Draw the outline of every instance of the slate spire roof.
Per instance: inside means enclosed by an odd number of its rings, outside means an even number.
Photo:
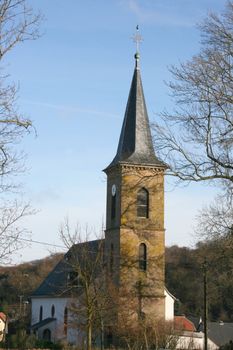
[[[166,164],[161,161],[156,157],[153,146],[152,139],[146,105],[143,90],[139,65],[139,54],[135,53],[135,67],[132,81],[127,104],[119,141],[117,152],[115,157],[106,170],[120,163],[121,164],[149,165],[153,166],[167,168]]]

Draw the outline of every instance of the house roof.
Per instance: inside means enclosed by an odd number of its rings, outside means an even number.
[[[226,344],[230,342],[231,340],[233,343],[233,323],[226,323],[221,321],[219,322],[208,322],[208,336],[216,345],[221,346]]]
[[[37,323],[36,323],[30,327],[31,330],[35,330],[40,328],[52,322],[56,321],[56,318],[50,318],[52,317],[48,318],[47,318]]]
[[[208,338],[214,342],[217,346],[221,346],[226,344],[230,342],[228,341],[233,341],[233,323],[218,321],[220,322],[208,322],[207,324],[208,334]],[[202,332],[203,332],[203,322],[201,318],[199,317],[195,317],[189,316],[188,319],[192,321],[195,325],[197,331]]]
[[[116,156],[110,164],[105,170],[105,171],[118,164],[148,165],[153,166],[167,168],[166,164],[161,161],[156,157],[153,146],[151,133],[145,100],[143,90],[139,66],[139,54],[135,54],[135,67],[132,81],[127,104],[119,141]]]
[[[189,331],[194,332],[196,331],[196,327],[195,327],[194,323],[184,316],[174,316],[174,327],[176,330],[183,331]]]
[[[2,321],[6,322],[6,315],[2,312],[0,312],[0,317],[2,320]]]
[[[166,285],[164,289],[167,294],[175,301],[179,300],[171,293],[169,291],[166,287]]]
[[[35,290],[31,297],[66,297],[73,293],[74,289],[70,283],[70,277],[74,270],[74,264],[72,258],[76,259],[76,261],[80,260],[80,264],[84,264],[87,259],[83,259],[84,253],[88,254],[88,258],[94,258],[98,250],[102,244],[103,244],[104,240],[95,240],[73,245],[71,249],[67,252],[54,268],[43,281],[39,287]]]
[[[194,325],[197,331],[201,331],[203,330],[203,326],[202,319],[201,317],[191,316],[187,316],[187,317]]]

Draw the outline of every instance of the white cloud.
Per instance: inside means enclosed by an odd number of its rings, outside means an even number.
[[[174,26],[182,26],[189,27],[194,25],[196,21],[193,21],[193,18],[184,19],[184,17],[181,17],[174,13],[168,12],[168,8],[164,8],[164,11],[159,10],[155,9],[154,5],[149,8],[143,7],[141,3],[140,5],[138,0],[128,0],[127,2],[128,6],[128,9],[136,16],[139,23],[155,23],[159,25]]]

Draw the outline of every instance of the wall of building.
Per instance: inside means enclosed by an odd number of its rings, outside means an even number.
[[[4,337],[4,332],[6,324],[5,321],[0,318],[0,341],[2,341]]]
[[[164,292],[165,296],[165,320],[168,321],[173,321],[174,319],[174,298],[168,293],[166,289],[165,290]]]
[[[184,334],[178,338],[176,349],[200,349],[200,350],[204,349],[204,334],[201,332],[184,332]],[[209,339],[208,340],[208,350],[216,350],[220,348]]]
[[[37,333],[39,338],[42,338],[44,329],[49,329],[51,332],[51,340],[53,341],[62,340],[67,341],[70,343],[77,343],[77,334],[78,330],[72,327],[71,316],[68,309],[67,335],[65,334],[64,329],[64,314],[65,308],[69,306],[71,299],[69,298],[61,298],[63,297],[51,298],[48,297],[44,298],[32,298],[32,310],[31,325],[38,323],[40,320],[40,309],[42,305],[43,311],[42,320],[53,317],[57,320],[50,323],[40,328]],[[52,309],[53,305],[55,311],[53,316]]]

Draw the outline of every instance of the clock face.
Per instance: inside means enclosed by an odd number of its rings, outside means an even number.
[[[116,186],[114,183],[112,186],[112,196],[115,196],[116,194]]]

